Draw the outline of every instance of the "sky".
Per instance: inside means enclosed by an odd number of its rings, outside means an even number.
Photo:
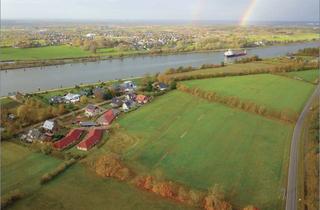
[[[217,20],[240,21],[246,16],[246,21],[317,21],[319,18],[319,0],[1,0],[1,19],[59,19],[92,20],[187,20]]]

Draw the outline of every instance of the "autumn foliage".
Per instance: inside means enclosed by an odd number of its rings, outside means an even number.
[[[133,175],[131,171],[121,163],[119,156],[118,156],[114,154],[109,154],[99,157],[96,161],[94,167],[96,172],[99,176],[106,177],[111,177],[116,178],[123,181],[123,180],[127,180]]]

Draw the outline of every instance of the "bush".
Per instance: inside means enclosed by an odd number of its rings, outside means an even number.
[[[66,161],[63,163],[57,166],[55,170],[51,172],[47,173],[42,176],[40,180],[40,184],[44,184],[50,181],[61,173],[63,172],[69,167],[75,163],[76,163],[76,161],[75,159],[71,159],[67,161]]]
[[[114,154],[109,154],[99,157],[94,164],[94,167],[96,172],[99,176],[106,177],[113,177],[123,181],[123,180],[127,180],[132,176],[132,172],[120,162],[120,157]]]
[[[3,196],[1,196],[1,208],[3,209],[14,203],[16,201],[24,197],[24,193],[23,193],[19,190],[18,189],[13,191],[12,191],[7,194]]]
[[[231,107],[241,109],[245,111],[261,115],[267,117],[275,118],[284,121],[293,123],[294,122],[298,119],[299,114],[294,112],[294,111],[289,110],[285,110],[281,112],[253,103],[255,102],[247,101],[243,101],[239,98],[230,96],[222,96],[212,91],[206,91],[196,88],[188,88],[188,87],[184,85],[179,83],[177,87],[180,91],[185,92],[204,99],[208,100],[208,101],[220,103]]]

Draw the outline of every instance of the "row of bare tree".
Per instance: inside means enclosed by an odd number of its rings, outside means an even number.
[[[233,96],[223,96],[213,91],[207,91],[196,88],[190,88],[184,85],[179,83],[177,87],[179,90],[193,95],[207,100],[211,102],[215,102],[223,104],[233,108],[235,108],[243,110],[247,112],[254,113],[266,117],[278,119],[282,121],[293,123],[298,119],[299,114],[291,110],[287,110],[279,111],[257,104],[251,101],[244,101],[237,97]]]

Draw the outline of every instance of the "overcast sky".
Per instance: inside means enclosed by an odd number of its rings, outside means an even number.
[[[111,19],[130,20],[144,19],[151,20],[232,20],[236,21],[241,19],[252,0],[1,0],[1,13],[2,19],[79,19],[92,20],[96,19],[103,20]],[[319,17],[319,0],[256,0],[256,2],[248,21],[317,21]]]

